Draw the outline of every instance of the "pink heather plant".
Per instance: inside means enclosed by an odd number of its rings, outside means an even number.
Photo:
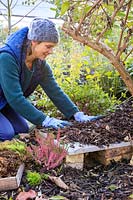
[[[30,145],[32,146],[27,148],[27,149],[31,154],[37,163],[38,162],[39,164],[43,164],[43,168],[44,166],[47,170],[52,169],[60,165],[63,160],[67,154],[67,149],[66,151],[65,145],[62,145],[61,147],[60,140],[60,130],[58,130],[56,141],[53,134],[47,134],[47,137],[40,136],[40,135],[36,133],[36,140],[38,144],[39,145]]]

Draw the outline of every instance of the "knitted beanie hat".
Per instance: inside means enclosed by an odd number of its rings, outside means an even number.
[[[39,18],[35,18],[31,23],[29,29],[28,34],[27,36],[29,40],[31,40],[43,42],[43,41],[48,42],[58,43],[59,39],[58,31],[57,30],[54,23],[51,21],[47,19]]]

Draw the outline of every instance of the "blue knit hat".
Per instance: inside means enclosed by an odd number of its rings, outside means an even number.
[[[44,42],[42,41],[49,42],[58,43],[59,39],[58,31],[57,30],[54,23],[51,21],[47,19],[39,18],[35,18],[31,23],[29,29],[28,34],[27,36],[29,40],[39,41]]]

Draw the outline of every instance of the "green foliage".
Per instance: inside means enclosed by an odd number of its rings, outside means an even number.
[[[0,20],[0,25],[1,23],[0,28],[0,45],[4,45],[3,44],[5,41],[8,34],[8,30],[7,29],[3,27],[3,22],[4,21]]]
[[[125,7],[127,6],[125,2],[123,2],[123,4],[116,14],[115,18],[112,22],[110,21],[113,13],[118,6],[119,6],[120,2],[116,1],[107,1],[108,3],[104,2],[106,1],[100,2],[100,7],[98,3],[96,8],[94,5],[94,2],[84,0],[82,1],[56,0],[54,2],[56,6],[56,16],[64,18],[66,22],[68,18],[68,16],[72,18],[73,24],[77,23],[87,15],[89,19],[90,20],[86,19],[85,23],[87,24],[91,35],[95,37],[97,37],[103,30],[106,26],[107,25],[108,26],[106,31],[104,35],[103,36],[103,41],[107,39],[111,46],[111,42],[115,42],[114,43],[118,42],[118,39],[121,28],[124,28],[124,36],[126,35],[127,30],[133,26],[132,15],[133,15],[133,11],[132,6],[127,16],[126,15],[127,8]],[[127,17],[126,24],[125,28],[123,20],[126,16]],[[116,49],[117,48],[117,44],[112,46]]]
[[[41,184],[42,180],[48,180],[49,178],[49,174],[43,173],[41,174],[35,171],[30,171],[28,170],[26,175],[26,179],[30,185],[31,186],[36,186],[40,184]]]
[[[63,3],[61,7],[61,15],[60,13],[61,16],[65,14],[68,9],[70,5],[69,1],[67,1]]]
[[[8,149],[14,151],[19,154],[21,155],[25,155],[26,151],[26,147],[25,143],[18,140],[13,139],[12,141],[6,141],[2,143],[1,143],[0,147],[0,151],[2,149]]]
[[[57,81],[60,86],[68,95],[79,107],[82,110],[89,114],[102,114],[109,110],[112,110],[115,105],[119,103],[116,98],[117,93],[121,92],[122,88],[121,85],[121,81],[119,75],[110,64],[107,59],[106,59],[98,53],[94,51],[88,47],[85,47],[66,36],[61,32],[60,35],[61,35],[60,44],[56,48],[54,54],[49,57],[48,61],[53,69],[54,74]],[[44,110],[47,114],[56,116],[60,116],[60,112],[58,111],[50,100],[38,86],[37,93],[31,98],[35,100],[38,94],[38,99],[35,103],[38,107]]]
[[[4,27],[3,24],[4,23],[1,19],[0,21],[0,25],[1,23],[0,28],[0,46],[4,44],[6,40],[6,39],[8,36],[8,30],[9,32],[8,27]],[[13,33],[14,32],[18,30],[18,29],[19,28],[16,27],[12,28],[11,32]]]
[[[22,5],[33,5],[38,1],[36,0],[24,0],[23,2],[22,0]]]
[[[49,179],[49,174],[44,173],[41,175],[42,179],[47,180]]]
[[[124,68],[126,68],[125,62],[132,58],[133,47],[132,46],[133,39],[132,35],[133,31],[133,18],[132,20],[133,12],[133,7],[132,0],[126,1],[87,1],[85,0],[81,1],[77,1],[61,0],[63,1],[56,0],[55,3],[57,10],[58,16],[63,18],[65,22],[63,26],[63,30],[74,39],[80,42],[85,45],[86,45],[99,52],[103,55],[110,60],[110,61],[118,71],[129,90],[132,94],[132,86],[133,84],[129,74],[128,74]],[[121,84],[123,89],[123,85]]]
[[[26,152],[26,147],[25,143],[18,141],[15,142],[15,143],[7,145],[7,148],[11,150],[21,154],[25,154]]]
[[[36,186],[40,184],[42,180],[41,175],[39,173],[30,171],[27,171],[26,178],[28,182],[30,185],[31,186]]]

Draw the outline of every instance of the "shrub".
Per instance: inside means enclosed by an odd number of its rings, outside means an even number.
[[[65,157],[67,153],[67,151],[64,145],[61,146],[60,141],[60,131],[58,131],[56,142],[55,141],[53,134],[47,134],[46,138],[41,136],[38,134],[36,134],[36,143],[37,141],[38,145],[31,145],[31,147],[27,147],[27,149],[31,154],[37,163],[38,163],[48,170],[56,167],[61,164],[61,163]]]

